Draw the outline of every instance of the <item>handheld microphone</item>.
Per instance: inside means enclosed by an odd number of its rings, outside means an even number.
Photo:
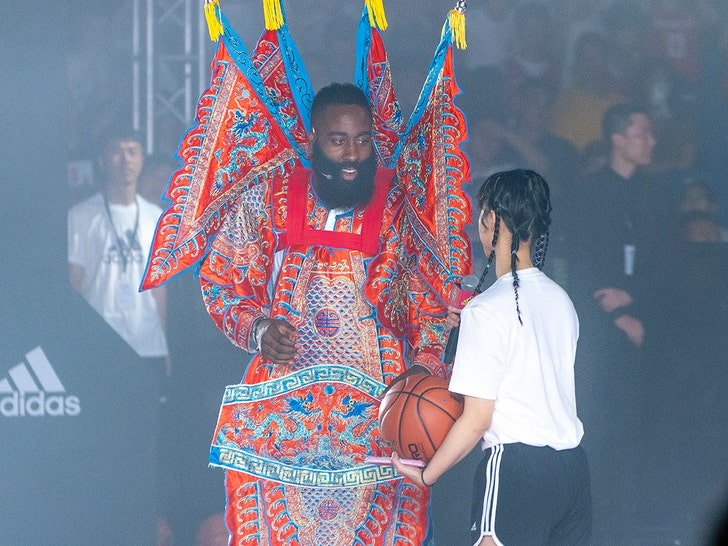
[[[477,292],[480,279],[474,275],[468,275],[462,278],[461,285],[454,290],[458,290],[455,295],[453,304],[462,309],[465,305]],[[444,364],[452,364],[457,347],[457,343],[459,335],[459,325],[451,329],[443,357]]]

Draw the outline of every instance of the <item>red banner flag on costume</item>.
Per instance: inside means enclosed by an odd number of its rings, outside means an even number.
[[[355,81],[357,85],[369,98],[374,111],[374,138],[380,164],[388,168],[394,167],[394,154],[398,144],[404,133],[405,125],[395,93],[390,68],[390,64],[378,28],[372,27],[366,6],[359,24],[357,38],[357,64],[355,76]]]
[[[469,162],[460,145],[467,140],[465,118],[453,100],[460,92],[455,80],[453,67],[452,36],[447,22],[443,37],[432,62],[425,84],[401,145],[396,154],[396,172],[406,191],[412,229],[407,244],[419,258],[418,267],[430,285],[436,289],[443,301],[447,301],[454,283],[472,272],[472,259],[469,239],[464,228],[471,220],[471,202],[462,185],[470,182]]]
[[[230,39],[220,40],[212,66],[212,83],[198,102],[195,126],[183,137],[178,154],[185,165],[173,174],[165,196],[172,202],[158,222],[150,258],[141,287],[147,289],[160,285],[199,261],[204,257],[210,241],[216,234],[231,202],[243,191],[275,172],[292,170],[298,158],[289,140],[253,84],[259,79],[243,49],[233,52],[237,58],[232,58],[228,46],[242,43],[226,26],[225,37]],[[250,67],[245,74],[239,66],[241,58]]]
[[[276,30],[266,30],[258,41],[252,58],[252,62],[262,81],[279,123],[282,128],[297,149],[301,161],[305,166],[308,162],[304,152],[306,147],[309,128],[309,116],[314,93],[305,67],[285,23]]]

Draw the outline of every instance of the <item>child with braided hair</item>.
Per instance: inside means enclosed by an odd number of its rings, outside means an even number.
[[[542,272],[548,241],[551,208],[548,184],[539,174],[525,169],[495,173],[485,181],[478,194],[480,239],[489,261],[480,283],[494,264],[496,280],[486,291],[473,298],[461,312],[459,338],[449,390],[464,396],[464,410],[427,466],[421,470],[402,464],[396,453],[392,459],[397,471],[419,485],[431,486],[441,475],[465,457],[479,441],[486,455],[478,467],[474,486],[472,536],[474,545],[587,545],[591,538],[591,490],[587,459],[580,445],[584,430],[576,412],[574,366],[579,321],[568,294]],[[450,308],[456,324],[457,309]]]

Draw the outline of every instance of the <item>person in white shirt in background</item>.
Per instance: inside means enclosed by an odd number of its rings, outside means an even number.
[[[167,346],[165,334],[165,291],[164,287],[148,292],[139,292],[139,286],[148,258],[155,226],[162,210],[137,194],[137,187],[144,160],[144,153],[140,138],[133,131],[127,134],[121,131],[104,139],[98,165],[105,179],[101,191],[71,208],[68,215],[68,256],[69,278],[72,285],[123,339],[143,358],[167,358]]]

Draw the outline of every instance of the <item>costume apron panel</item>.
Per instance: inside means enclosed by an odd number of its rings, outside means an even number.
[[[421,544],[427,527],[427,506],[428,492],[397,478],[391,466],[368,465],[363,461],[367,455],[383,456],[392,452],[380,438],[376,416],[384,385],[355,370],[342,366],[313,366],[259,384],[230,386],[226,390],[210,461],[227,469],[228,503],[236,509],[228,510],[229,526],[233,534],[233,544],[295,544],[315,546]]]
[[[426,509],[430,493],[402,480],[352,488],[315,488],[294,486],[260,480],[242,472],[227,472],[226,479],[229,508],[227,512],[227,524],[231,534],[231,545],[335,546],[361,545],[368,546],[420,546],[424,543],[428,526]]]
[[[245,384],[229,386],[225,392],[212,447],[210,462],[228,469],[246,472],[259,477],[279,482],[312,487],[346,487],[377,483],[395,478],[391,466],[365,465],[366,456],[388,454],[392,451],[381,438],[377,425],[378,399],[385,386],[345,366],[314,366],[293,373],[287,376],[252,385]]]

